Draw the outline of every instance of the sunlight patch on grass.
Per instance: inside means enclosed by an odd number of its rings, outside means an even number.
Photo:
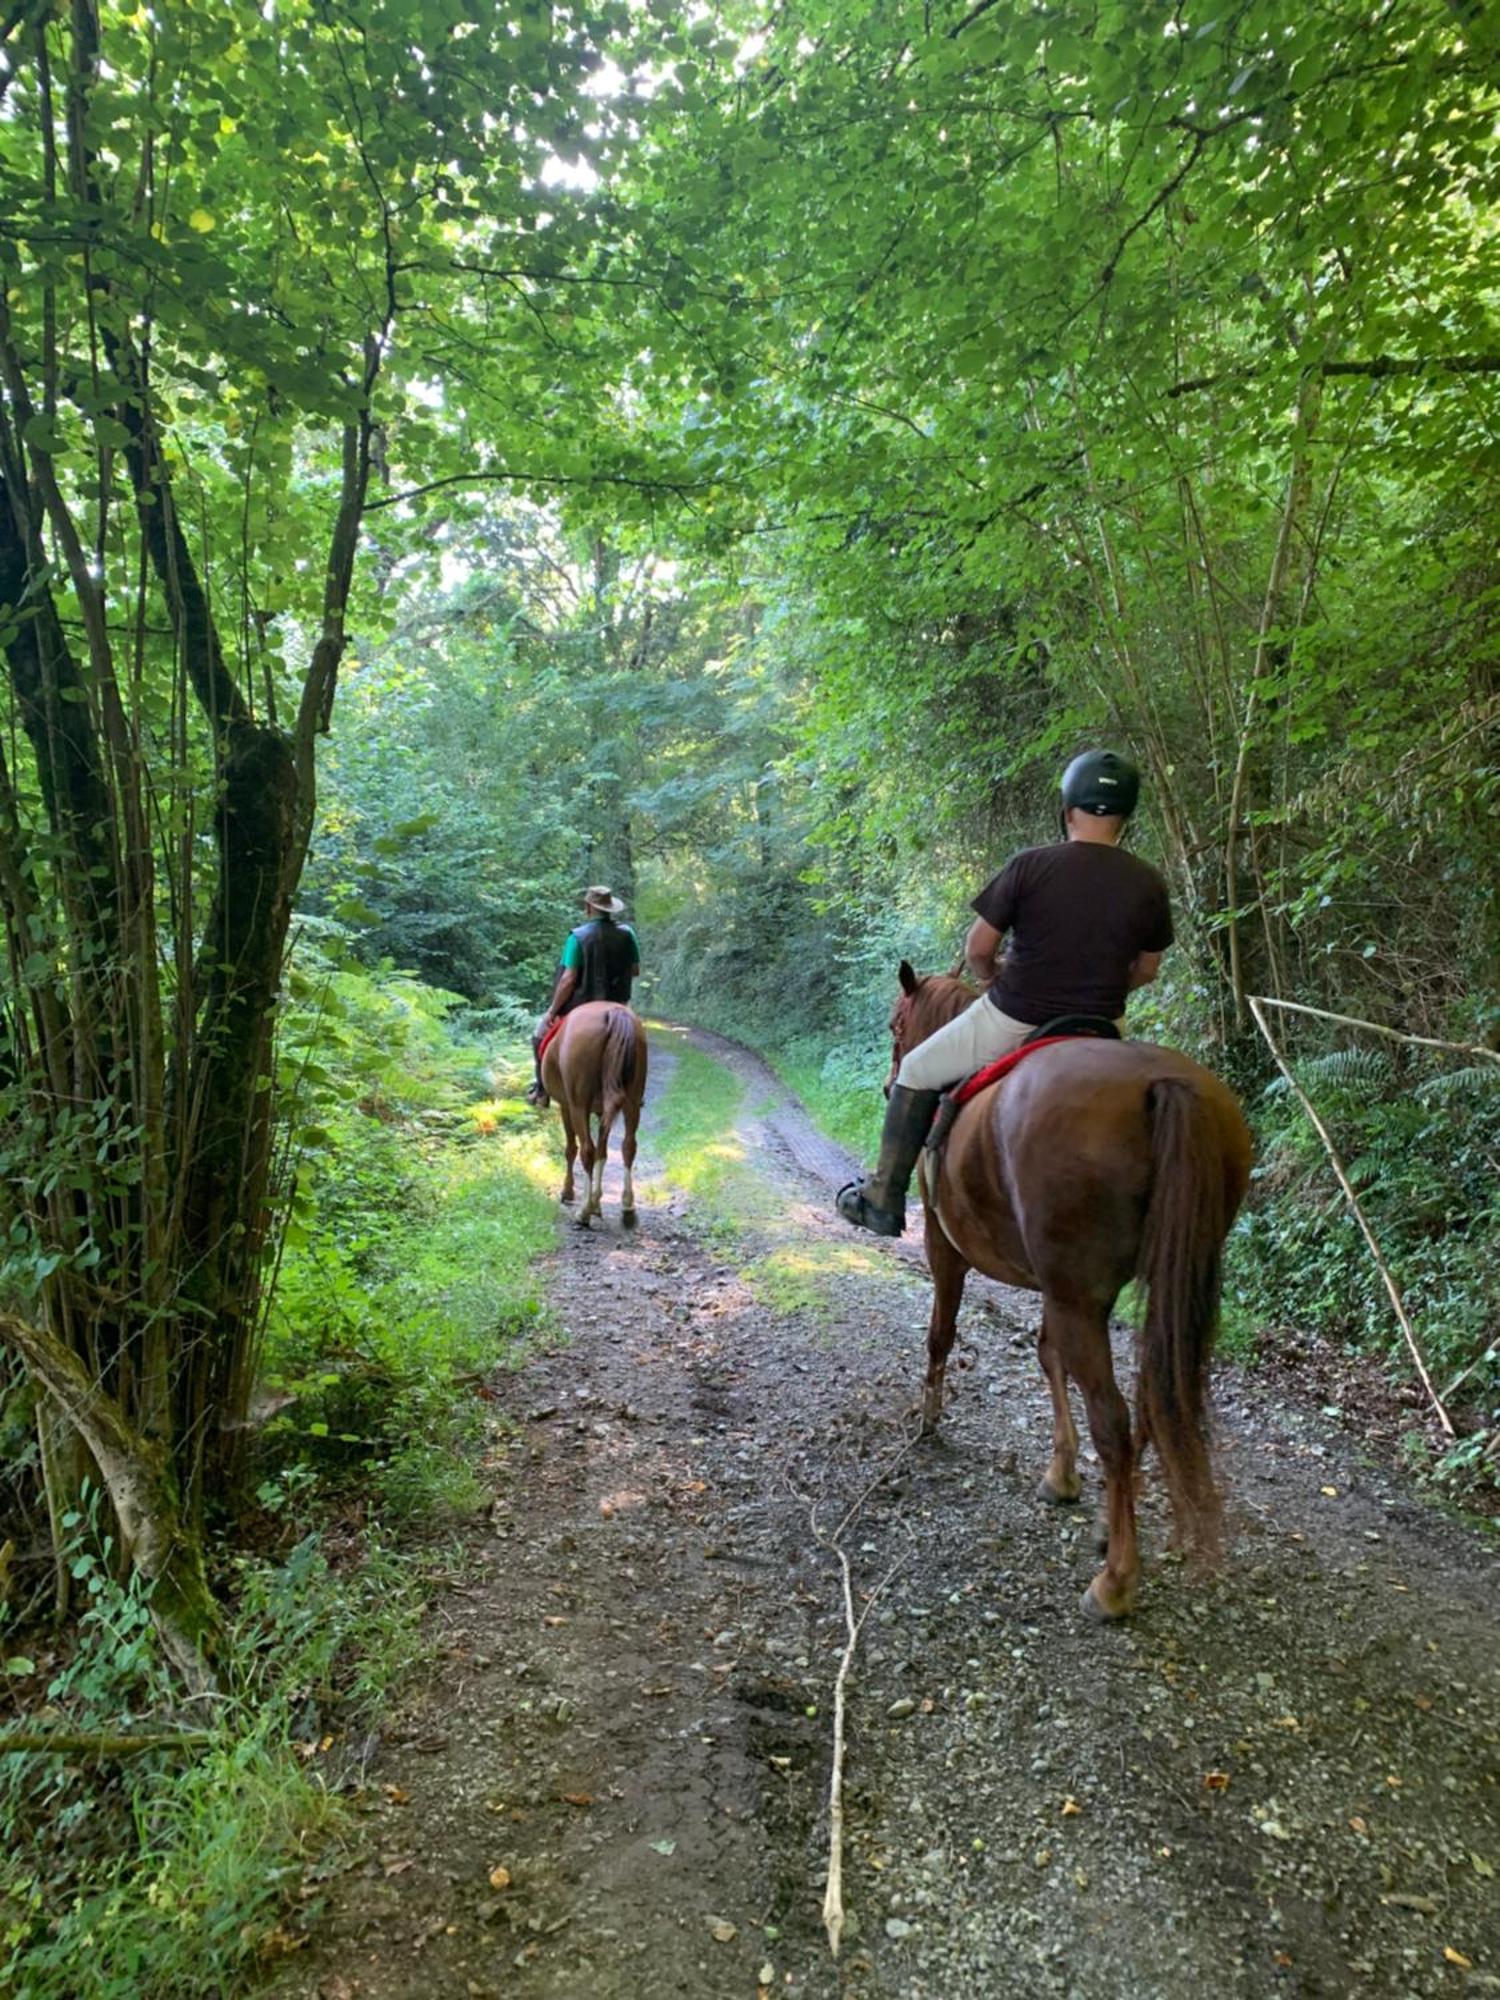
[[[654,1142],[667,1179],[683,1191],[707,1201],[722,1197],[729,1181],[749,1174],[744,1148],[733,1129],[743,1101],[743,1089],[738,1079],[722,1064],[687,1045],[681,1045],[667,1088],[656,1108]]]
[[[896,1285],[906,1290],[916,1289],[913,1275],[886,1254],[858,1245],[808,1245],[804,1242],[790,1242],[767,1253],[745,1269],[745,1282],[758,1301],[779,1315],[807,1314],[823,1324],[848,1307],[850,1284]]]

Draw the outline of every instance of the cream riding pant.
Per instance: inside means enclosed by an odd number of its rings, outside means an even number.
[[[920,1090],[941,1090],[969,1076],[987,1064],[1018,1049],[1036,1030],[1036,1025],[1018,1021],[1002,1012],[986,994],[907,1054],[899,1067],[896,1080],[901,1087]]]
[[[986,993],[955,1019],[908,1053],[897,1071],[896,1084],[910,1089],[942,1090],[1015,1050],[1038,1031],[1037,1025],[1020,1022],[999,1009]],[[1123,1035],[1124,1017],[1114,1023]]]

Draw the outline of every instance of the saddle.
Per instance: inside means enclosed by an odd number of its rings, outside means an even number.
[[[924,1145],[936,1164],[960,1109],[980,1092],[1009,1074],[1024,1058],[1043,1047],[1068,1039],[1121,1039],[1113,1020],[1083,1015],[1061,1016],[1037,1028],[1017,1049],[978,1070],[942,1094]]]

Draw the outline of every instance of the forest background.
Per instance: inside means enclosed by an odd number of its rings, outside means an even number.
[[[648,1008],[736,1033],[768,1053],[837,1136],[869,1146],[895,963],[952,964],[972,894],[1013,848],[1052,836],[1060,766],[1090,742],[1127,748],[1146,772],[1135,842],[1170,876],[1181,936],[1134,1020],[1228,1074],[1260,1128],[1256,1199],[1234,1236],[1227,1331],[1244,1354],[1292,1329],[1400,1357],[1381,1281],[1246,1005],[1269,995],[1457,1045],[1452,1053],[1276,1017],[1362,1196],[1440,1382],[1463,1381],[1461,1433],[1427,1469],[1458,1488],[1483,1479],[1498,1437],[1494,1248],[1500,1151],[1496,721],[1500,714],[1495,43],[1483,10],[1444,0],[1323,7],[813,5],[779,16],[627,6],[471,10],[439,0],[184,0],[168,9],[19,3],[0,17],[0,644],[5,654],[0,880],[9,954],[0,1085],[5,1240],[0,1397],[5,1684],[82,1726],[228,1692],[235,1718],[186,1780],[147,1758],[153,1807],[101,1875],[78,1826],[115,1830],[139,1794],[6,1757],[5,1944],[41,1992],[109,1914],[121,1992],[164,1948],[145,1911],[177,1898],[184,1965],[242,1954],[277,1895],[239,1837],[253,1819],[273,1849],[308,1812],[290,1741],[331,1700],[376,1702],[410,1642],[380,1538],[464,1501],[462,1461],[433,1472],[453,1378],[546,1318],[529,1266],[547,1235],[532,1125],[490,1105],[499,1179],[452,1136],[543,1000],[583,883],[610,881],[642,932]],[[379,1499],[345,1563],[314,1500],[359,1466]],[[32,1637],[43,1601],[75,1622],[44,1656]],[[200,1843],[237,1798],[214,1879]]]

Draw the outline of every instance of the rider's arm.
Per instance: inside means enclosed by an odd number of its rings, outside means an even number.
[[[555,1017],[566,1005],[577,987],[577,972],[571,968],[566,968],[560,973],[549,1012]]]
[[[578,970],[581,964],[581,953],[576,936],[570,935],[565,944],[561,963],[545,1019],[550,1024],[566,1006],[576,988],[578,981]]]
[[[994,975],[994,962],[1003,934],[982,917],[977,917],[970,927],[965,940],[964,955],[966,967],[979,985],[987,987]]]
[[[1141,925],[1135,936],[1140,947],[1127,972],[1127,991],[1134,991],[1156,980],[1164,951],[1174,942],[1174,930],[1166,884],[1158,877],[1155,884],[1155,893],[1144,910]]]
[[[1001,940],[1015,926],[1019,896],[1024,884],[1026,855],[1013,857],[999,873],[988,882],[971,904],[976,916],[965,938],[964,956],[966,968],[982,987],[988,987],[996,973],[996,958]]]

